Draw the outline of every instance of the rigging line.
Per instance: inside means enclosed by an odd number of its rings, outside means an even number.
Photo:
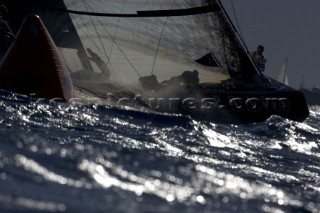
[[[131,66],[135,72],[139,75],[140,78],[141,76],[141,75],[138,71],[134,66],[133,64],[122,49],[120,47],[117,43],[116,41],[109,32],[106,28],[107,27],[104,27],[105,31],[108,35],[114,44],[119,50]]]
[[[85,36],[87,38],[91,38],[89,39],[94,41],[94,37],[93,36],[90,32],[89,30],[84,23],[86,22],[83,20],[78,21],[76,20],[73,21],[79,26],[79,30],[81,30]],[[99,47],[96,43],[97,42],[93,42],[96,48],[101,52],[100,48]],[[82,23],[84,27],[82,27],[81,23],[79,22],[82,21]]]
[[[105,63],[109,63],[113,73],[115,77],[116,80],[117,78],[117,76],[115,71],[111,63],[110,64],[110,59],[111,57],[114,44],[113,40],[114,40],[111,35],[110,36],[106,28],[103,23],[99,17],[97,17],[97,19],[100,24],[103,28],[107,34],[108,34],[112,41],[110,53],[108,56],[108,54],[101,40],[100,40],[104,50],[104,53],[101,54],[105,54],[106,58],[107,58],[107,62]],[[122,11],[124,6],[125,0],[124,0],[122,4],[121,11]],[[115,33],[114,36],[115,37],[118,28],[117,28]],[[118,27],[120,19],[119,21],[118,19],[117,27]],[[91,11],[92,11],[92,7],[91,7],[88,5],[89,6]],[[97,34],[98,36],[98,33]],[[100,36],[99,37],[100,39]]]
[[[89,16],[90,18],[90,20],[93,26],[99,41],[102,49],[104,53],[107,58],[108,61],[107,53],[102,41],[100,35],[99,37],[98,31],[95,24],[94,23],[94,22],[91,16]],[[89,7],[90,7],[87,2],[83,0],[83,3],[87,11],[89,11]]]
[[[97,28],[91,16],[89,16],[90,18],[90,20],[92,24],[97,36],[98,36],[98,39],[102,49],[102,52],[100,48],[99,49],[99,50],[102,54],[106,56],[108,62],[109,59],[107,55],[107,52],[105,47],[104,46],[100,36],[99,36]],[[89,9],[92,9],[88,3],[86,1],[82,0],[84,5],[85,6],[87,11],[89,11]],[[102,24],[100,20],[98,18],[99,23]]]
[[[97,50],[98,49],[101,53],[101,51],[98,45],[95,41],[92,34],[90,32],[86,24],[86,19],[85,21],[83,17],[80,17],[80,20],[76,19],[73,19],[73,20],[76,26],[76,24],[77,24],[79,28],[77,28],[77,30],[79,29],[81,33],[82,32],[84,34],[84,38],[88,38],[93,41],[93,43]],[[75,8],[79,7],[75,4],[75,1],[72,1],[72,6]],[[86,51],[83,45],[84,50],[84,54],[86,54],[87,55]],[[81,37],[80,40],[81,38],[81,42],[83,43],[83,39]],[[80,36],[79,34],[79,38]]]
[[[215,10],[216,7],[219,8],[219,13],[216,13],[212,15],[216,17],[219,22],[218,29],[219,29],[218,31],[222,36],[222,46],[224,58],[224,63],[228,65],[228,63],[226,49],[227,42],[226,41],[226,31],[223,25],[225,25],[227,24],[223,21],[224,22],[220,21],[225,19],[221,18],[222,15],[223,17],[224,12],[223,7],[222,9],[221,2],[218,0],[216,0],[214,4],[210,5],[214,8],[213,10]],[[211,0],[210,2],[212,2]]]
[[[112,42],[111,44],[110,53],[108,57],[108,63],[110,59],[113,51],[114,46],[114,42],[116,38],[117,35],[120,22],[120,18],[118,18],[115,32],[113,36],[114,37],[111,37]],[[123,0],[120,11],[120,14],[123,10],[124,6],[126,2],[126,0]],[[103,27],[107,33],[107,30],[103,24]],[[114,74],[116,77],[116,73],[114,70]],[[110,64],[111,66],[111,63]]]
[[[236,36],[236,40],[237,38],[241,44],[244,51],[247,55],[247,56],[251,62],[255,66],[250,53],[245,43],[245,42],[240,36],[238,32],[230,18],[227,13],[220,0],[216,0],[224,14],[226,18],[226,20],[231,28],[231,30],[233,30]],[[257,70],[259,75],[261,76],[261,74],[257,69],[256,67],[256,71]]]
[[[137,70],[129,59],[124,52],[117,43],[115,39],[111,36],[108,30],[104,27],[105,30],[108,35],[111,39],[112,41],[122,54],[132,67],[134,70],[139,76],[140,78],[141,76],[141,75]]]
[[[233,42],[234,44],[235,40],[239,40],[239,41],[242,45],[242,46],[248,55],[249,53],[249,51],[248,51],[246,46],[244,42],[237,31],[237,30],[231,20],[222,4],[220,0],[216,0],[217,3],[221,9],[223,16],[225,17],[223,18],[225,27],[227,26],[227,29],[231,30],[234,35],[234,37],[231,42],[230,40],[228,40],[232,43],[227,45],[230,47],[229,45],[232,45],[233,47]],[[226,30],[223,31],[224,41],[224,46],[225,60],[227,64],[226,46],[227,44],[225,40],[226,32]],[[229,24],[229,28],[228,26]]]
[[[90,30],[86,26],[84,18],[81,15],[80,19],[82,20],[83,25],[84,25],[87,32],[82,28],[80,23],[77,24],[80,26],[80,30],[90,39],[98,51],[103,55],[105,55],[108,61],[107,62],[108,64],[109,60],[109,59],[106,53],[106,51],[99,36],[98,36],[102,47],[103,47],[104,51],[104,53],[96,42],[96,38],[95,40]],[[112,71],[114,75],[115,79],[117,79],[116,72],[114,70],[113,66],[109,63]],[[92,21],[94,28],[95,26],[93,20],[92,20],[90,16],[91,23]],[[76,8],[78,7],[74,4],[72,5]],[[101,25],[101,22],[102,21],[98,20],[100,23]],[[96,34],[98,35],[98,33]],[[96,31],[97,33],[97,30]]]
[[[141,76],[141,75],[129,59],[124,52],[116,42],[115,40],[106,28],[102,23],[100,19],[97,20],[101,23],[101,24],[105,30],[105,31],[111,39],[112,41],[117,47],[123,55],[125,58],[129,63],[133,69],[139,76],[140,78]],[[99,51],[103,52],[98,48],[98,47],[97,47]],[[105,48],[104,51],[105,49],[105,54],[107,54]],[[98,36],[100,41],[101,41],[99,36]],[[90,15],[90,19],[92,20],[91,17]],[[94,27],[96,26],[93,23]],[[104,47],[102,43],[103,49]],[[94,42],[93,38],[92,39]],[[106,56],[107,58],[107,55]],[[112,65],[111,66],[112,68]]]
[[[82,21],[83,25],[87,32],[82,28],[80,23],[77,23],[78,21],[75,20],[75,22],[79,25],[80,30],[85,34],[87,38],[91,38],[90,39],[96,48],[101,54],[106,56],[107,58],[107,55],[103,53],[103,52],[99,46],[96,42],[96,40],[93,36],[91,32],[88,28],[86,24],[84,23],[86,22],[82,16],[80,18]],[[90,19],[94,26],[95,27],[93,20],[92,20],[90,16]],[[73,7],[77,8],[77,7],[73,2]],[[113,69],[111,65],[112,71]],[[101,44],[101,39],[100,42]],[[116,74],[115,77],[116,79]],[[101,46],[103,46],[102,44]]]
[[[243,43],[246,44],[241,30],[237,16],[235,9],[233,0],[230,0],[231,2],[232,7],[234,15],[237,25],[239,32],[240,37]]]
[[[226,18],[226,20],[231,28],[231,30],[233,30],[236,36],[235,38],[240,42],[242,46],[242,50],[247,54],[247,58],[249,59],[251,63],[255,68],[256,73],[264,82],[266,81],[265,78],[263,78],[262,74],[257,68],[254,62],[253,61],[252,57],[244,41],[240,36],[230,18],[226,12],[220,0],[216,0],[223,12]]]
[[[117,21],[116,29],[114,34],[113,36],[114,41],[117,35],[120,22],[120,17]],[[111,57],[114,45],[114,42],[112,42],[111,46],[110,55],[109,53],[109,58]],[[126,2],[126,0],[123,0],[120,12],[122,12],[125,4]]]
[[[73,20],[78,24],[79,28],[87,37],[91,39],[98,50],[101,51],[99,47],[96,43],[93,36],[90,32],[85,23],[85,19],[84,21],[83,17],[80,17],[81,20],[83,24],[84,28],[81,27],[81,23],[78,21],[75,20],[77,19]],[[75,4],[73,0],[73,7],[77,8],[76,4]],[[86,29],[87,32],[86,33],[84,29]]]
[[[151,75],[154,73],[155,62],[156,62],[157,57],[160,46],[160,43],[162,39],[165,28],[168,20],[169,16],[167,16],[161,32],[160,37],[158,41],[157,47],[155,55],[152,66]],[[175,3],[175,0],[173,0],[173,2],[171,6],[171,10],[172,9]]]
[[[135,72],[139,75],[140,78],[141,76],[141,75],[137,70],[129,59],[124,52],[117,43],[116,41],[109,32],[106,28],[107,27],[104,27],[105,31],[108,35],[114,44],[119,50],[131,66]]]

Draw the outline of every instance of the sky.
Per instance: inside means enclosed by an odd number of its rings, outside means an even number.
[[[240,30],[244,38],[246,45],[250,51],[254,51],[259,43],[265,47],[264,55],[267,59],[265,74],[273,78],[277,77],[278,73],[286,58],[288,58],[287,69],[288,71],[289,85],[295,88],[299,88],[304,77],[304,87],[311,88],[320,84],[320,0],[221,0],[235,26],[240,26]],[[232,7],[233,2],[235,12],[234,14]],[[235,20],[236,13],[238,24]]]

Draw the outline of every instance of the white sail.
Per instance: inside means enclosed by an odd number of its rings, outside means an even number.
[[[286,58],[285,62],[283,64],[280,69],[277,77],[277,81],[278,81],[286,85],[289,85],[288,78],[287,70],[288,58]]]

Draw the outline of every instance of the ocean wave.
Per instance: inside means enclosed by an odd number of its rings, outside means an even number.
[[[187,116],[139,111],[129,108],[120,108],[94,104],[88,105],[62,103],[35,99],[4,92],[0,96],[0,181],[1,190],[0,194],[1,212],[180,212],[318,212],[320,195],[319,180],[320,165],[319,160],[319,146],[320,136],[319,129],[320,107],[310,107],[310,116],[304,123],[298,123],[276,116],[269,118],[266,122],[249,124],[221,124],[194,120]]]

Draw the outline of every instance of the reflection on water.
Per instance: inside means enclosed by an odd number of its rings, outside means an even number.
[[[46,212],[205,212],[318,212],[320,208],[320,198],[319,129],[320,109],[316,107],[311,108],[310,117],[303,123],[297,123],[274,116],[264,123],[240,125],[231,125],[207,123],[176,115],[155,114],[95,105],[84,106],[63,104],[35,103],[22,97],[5,95],[0,101],[1,124],[0,165],[0,194],[1,212],[41,211]]]

